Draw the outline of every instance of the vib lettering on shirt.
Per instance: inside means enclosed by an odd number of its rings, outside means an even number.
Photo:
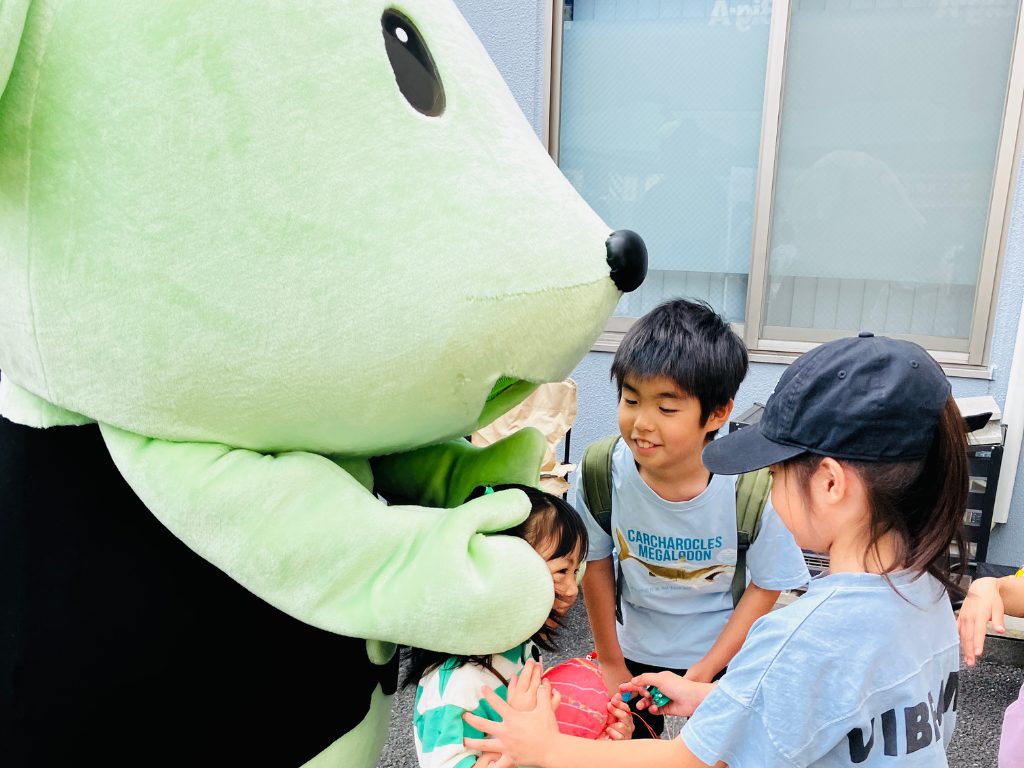
[[[851,763],[856,764],[865,762],[875,749],[881,749],[885,756],[909,755],[943,739],[942,721],[945,714],[951,710],[955,713],[958,687],[958,672],[953,670],[945,681],[940,682],[936,696],[929,692],[927,700],[901,708],[890,708],[876,717],[872,717],[869,729],[855,728],[849,732],[848,739]],[[880,734],[876,734],[876,720],[879,724]]]

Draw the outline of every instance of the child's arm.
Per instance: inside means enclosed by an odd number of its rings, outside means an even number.
[[[725,668],[742,646],[751,626],[756,620],[770,611],[778,598],[780,591],[763,589],[752,582],[747,587],[722,632],[702,659],[691,666],[685,675],[687,679],[699,682],[710,682],[721,670]]]
[[[991,621],[996,632],[1000,634],[1005,633],[1004,614],[1014,616],[1024,616],[1024,579],[1015,575],[1001,578],[984,577],[973,581],[959,613],[957,620],[964,660],[970,666],[974,665],[977,657],[983,653],[987,622]]]
[[[615,593],[614,570],[612,557],[588,562],[583,578],[583,593],[597,653],[598,663],[610,695],[618,693],[618,686],[632,677],[625,664],[623,654],[617,638],[615,614]]]
[[[503,752],[503,765],[529,765],[538,768],[648,768],[708,768],[706,764],[694,756],[682,739],[649,739],[630,741],[591,740],[559,734],[551,703],[551,689],[549,683],[541,682],[536,689],[536,706],[528,711],[516,711],[486,687],[483,695],[503,721],[495,722],[468,713],[463,717],[470,726],[491,735],[490,739],[466,739],[467,748]]]

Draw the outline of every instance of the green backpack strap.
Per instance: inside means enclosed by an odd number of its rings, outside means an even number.
[[[612,485],[612,458],[613,450],[619,436],[613,435],[590,444],[584,451],[581,461],[580,488],[583,500],[592,517],[605,532],[611,535]],[[614,568],[615,619],[618,623],[622,623],[621,601],[622,581],[619,561],[615,560]]]
[[[772,483],[771,476],[767,467],[759,470],[742,474],[738,477],[736,485],[736,511],[738,542],[736,568],[732,585],[733,605],[737,605],[745,589],[746,583],[746,552],[758,533],[760,518],[769,496]]]
[[[613,435],[594,442],[585,449],[581,461],[580,488],[583,500],[591,515],[606,533],[611,533],[612,480],[611,475],[612,453],[619,436]]]

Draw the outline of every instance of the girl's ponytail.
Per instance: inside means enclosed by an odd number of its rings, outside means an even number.
[[[926,571],[944,583],[951,595],[962,596],[963,592],[958,579],[952,574],[954,564],[950,554],[950,542],[956,545],[956,569],[961,576],[965,573],[970,554],[967,547],[963,524],[969,487],[966,429],[960,411],[954,400],[950,396],[940,417],[930,451],[914,487],[915,502],[908,510],[908,549],[906,563],[909,570]]]
[[[895,561],[913,572],[927,572],[942,582],[952,597],[962,597],[963,591],[953,573],[954,560],[951,556],[950,543],[956,544],[956,569],[963,575],[969,556],[963,530],[963,522],[969,485],[966,432],[962,417],[954,400],[950,396],[942,410],[928,454],[923,461],[890,463],[851,462],[864,480],[871,510],[870,546],[875,547],[882,536],[890,531],[897,532]]]

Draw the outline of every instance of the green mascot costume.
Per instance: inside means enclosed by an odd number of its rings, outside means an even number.
[[[397,643],[464,653],[507,649],[538,629],[552,605],[551,575],[527,543],[495,534],[525,518],[529,504],[519,491],[462,502],[474,485],[499,481],[536,482],[544,439],[526,431],[480,451],[461,438],[523,399],[538,382],[562,379],[589,349],[622,292],[639,286],[647,267],[643,242],[631,232],[611,232],[575,193],[545,153],[480,44],[449,0],[403,0],[395,5],[367,0],[0,0],[0,707],[0,760],[6,765],[326,765],[371,768],[387,733]]]

